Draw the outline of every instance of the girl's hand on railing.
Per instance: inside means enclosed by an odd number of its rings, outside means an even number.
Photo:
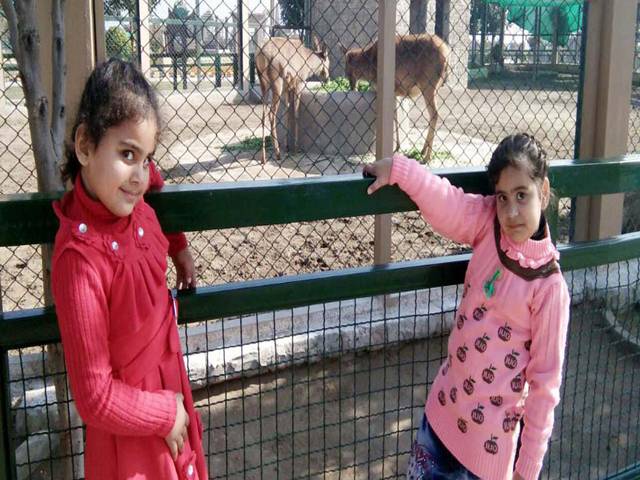
[[[183,289],[192,289],[196,287],[196,270],[194,261],[189,247],[186,247],[172,258],[174,264],[176,269],[176,289],[180,290]]]
[[[390,158],[385,158],[370,164],[365,165],[363,169],[363,174],[366,178],[368,176],[377,178],[368,188],[366,192],[370,195],[379,189],[389,184],[393,160]]]

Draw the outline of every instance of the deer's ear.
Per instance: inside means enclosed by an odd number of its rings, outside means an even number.
[[[316,35],[314,33],[312,36],[312,42],[314,49],[315,52],[320,52],[321,50],[319,41]]]

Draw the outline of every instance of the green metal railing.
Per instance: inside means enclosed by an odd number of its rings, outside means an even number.
[[[319,220],[323,219],[380,214],[416,210],[414,203],[396,187],[383,189],[372,197],[366,195],[366,186],[372,181],[357,174],[309,179],[189,186],[166,186],[162,193],[150,194],[149,199],[166,231],[192,231]],[[462,254],[438,258],[242,282],[198,288],[195,293],[180,294],[181,313],[180,324],[187,324],[212,319],[370,296],[461,284],[470,254]],[[0,422],[3,426],[0,441],[0,470],[10,479],[14,473],[9,382],[8,350],[58,342],[60,338],[53,308],[0,312],[0,372],[3,386],[0,396]],[[604,161],[563,161],[553,163],[550,174],[552,184],[558,198],[626,192],[640,189],[640,155],[629,155]],[[58,225],[50,205],[59,195],[21,194],[0,197],[0,246],[49,243],[53,240]],[[640,232],[599,241],[561,246],[562,266],[564,272],[640,258]],[[438,172],[468,192],[489,193],[484,169],[471,169]],[[640,467],[637,463],[609,478],[625,479],[640,476]]]

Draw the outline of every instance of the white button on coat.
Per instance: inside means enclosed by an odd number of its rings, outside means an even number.
[[[187,473],[189,477],[193,476],[194,470],[194,468],[192,464],[191,464],[188,466]]]
[[[144,235],[144,231],[142,227],[138,227],[137,231],[139,236],[139,237],[143,237]]]
[[[78,228],[79,232],[84,234],[85,233],[86,233],[88,228],[86,224],[82,223],[78,225]]]
[[[111,244],[112,251],[113,249],[114,251],[118,250],[119,246],[120,245],[116,242],[118,241],[113,241]]]

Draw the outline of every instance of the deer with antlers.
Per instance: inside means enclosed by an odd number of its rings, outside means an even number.
[[[416,97],[422,93],[429,115],[429,129],[422,151],[422,155],[426,162],[430,161],[438,116],[436,97],[437,91],[446,80],[448,68],[448,60],[450,52],[449,46],[437,35],[425,34],[411,34],[407,35],[397,35],[395,40],[396,48],[395,96]],[[344,49],[346,75],[349,80],[351,89],[355,90],[358,79],[362,79],[375,83],[377,75],[377,40],[364,48]],[[396,141],[396,150],[400,149],[397,115],[397,111],[395,117]]]
[[[326,47],[321,47],[316,37],[313,36],[314,50],[305,47],[302,41],[298,39],[278,37],[271,38],[258,48],[255,55],[256,70],[258,75],[263,99],[262,122],[262,164],[266,162],[265,132],[266,96],[270,90],[272,94],[269,116],[272,141],[276,160],[281,160],[280,147],[277,134],[276,121],[280,100],[284,92],[285,110],[292,101],[294,125],[287,125],[288,130],[293,128],[293,145],[289,145],[289,150],[294,150],[297,144],[298,134],[297,114],[300,102],[300,95],[303,83],[313,75],[318,75],[323,82],[329,78],[329,59]]]

